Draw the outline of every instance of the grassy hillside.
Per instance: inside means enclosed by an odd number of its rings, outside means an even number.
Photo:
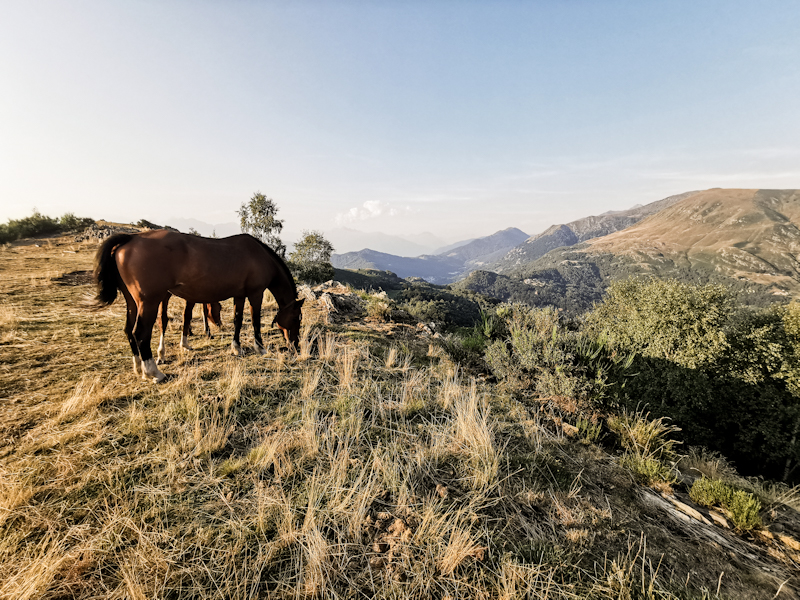
[[[741,480],[721,457],[693,450],[658,483],[644,483],[625,456],[673,452],[669,426],[641,415],[617,415],[588,411],[572,397],[523,394],[452,361],[435,339],[409,325],[359,318],[328,326],[311,303],[306,307],[300,354],[286,353],[276,332],[266,338],[269,354],[229,357],[230,329],[209,340],[193,337],[194,353],[179,353],[177,345],[182,302],[173,300],[167,383],[158,386],[135,377],[123,331],[124,305],[93,313],[81,308],[96,245],[63,238],[2,247],[0,259],[0,598],[500,598],[579,599],[798,598],[800,558],[799,490]],[[762,525],[736,526],[731,508],[708,509],[701,501],[718,493],[712,487],[690,497],[688,487],[701,472],[709,481],[728,482],[757,494]],[[268,303],[261,320],[270,323],[276,306]],[[223,323],[231,325],[231,305],[224,304]],[[243,346],[253,331],[245,321]]]
[[[584,252],[590,259],[601,254],[624,258],[651,271],[660,273],[672,267],[703,271],[734,280],[747,280],[768,288],[774,293],[796,296],[800,291],[800,263],[797,258],[800,248],[800,194],[795,190],[727,190],[716,189],[697,193],[625,230],[591,241]]]
[[[540,258],[553,249],[566,246],[571,246],[625,229],[647,217],[691,196],[698,192],[688,192],[644,205],[621,211],[611,211],[599,215],[586,217],[563,225],[553,225],[542,233],[532,236],[497,260],[493,265],[488,265],[484,268],[501,273],[521,267]]]

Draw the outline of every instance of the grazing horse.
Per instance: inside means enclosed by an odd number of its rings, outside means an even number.
[[[159,306],[170,293],[193,303],[211,303],[234,297],[234,330],[232,349],[235,354],[241,354],[240,336],[245,298],[250,302],[256,352],[265,354],[261,333],[260,311],[265,288],[271,291],[279,307],[272,324],[277,323],[287,341],[295,350],[299,348],[299,334],[303,300],[297,300],[297,290],[291,274],[284,261],[267,245],[247,234],[218,239],[195,236],[167,230],[155,230],[137,234],[117,234],[107,239],[98,250],[95,263],[94,278],[97,285],[95,307],[102,308],[112,304],[120,290],[127,303],[126,333],[133,355],[134,372],[159,383],[166,377],[156,366],[150,346],[152,332]]]
[[[221,304],[217,302],[208,303],[202,304],[202,316],[204,333],[207,337],[212,338],[209,326],[209,321],[221,329]],[[158,356],[156,363],[160,364],[166,361],[166,352],[165,335],[169,320],[168,311],[168,303],[172,296],[170,293],[162,302],[160,306],[160,314],[161,334],[157,352]],[[192,335],[191,328],[192,313],[195,305],[194,302],[187,301],[184,312],[182,335],[180,344],[180,348],[191,352],[193,349],[188,342],[188,337]]]

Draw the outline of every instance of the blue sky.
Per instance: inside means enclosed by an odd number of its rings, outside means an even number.
[[[277,201],[287,232],[341,227],[406,235],[430,231],[448,242],[515,226],[534,234],[551,225],[692,190],[715,187],[800,188],[800,35],[799,2],[408,1],[275,2],[239,1],[4,1],[0,6],[0,220],[25,216],[34,208],[54,216],[66,212],[124,222],[192,217],[212,224],[236,220],[235,210],[258,189]]]

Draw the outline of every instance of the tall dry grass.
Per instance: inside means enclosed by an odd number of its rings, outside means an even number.
[[[690,552],[682,537],[674,544],[648,520],[637,522],[636,491],[625,471],[596,447],[570,443],[536,406],[525,405],[455,366],[437,347],[411,338],[369,346],[362,329],[316,325],[313,312],[304,321],[304,346],[296,357],[270,342],[267,356],[227,357],[229,330],[164,366],[173,378],[158,387],[133,376],[123,330],[124,310],[116,305],[107,313],[86,313],[74,308],[85,289],[44,283],[32,288],[26,267],[46,249],[7,251],[10,267],[0,266],[0,306],[27,306],[0,319],[0,331],[14,331],[13,344],[0,345],[0,357],[15,368],[4,371],[0,448],[0,598],[342,598],[350,596],[384,598],[679,598],[670,585],[687,577],[680,561],[660,568],[658,560]],[[62,273],[91,268],[92,248],[78,251],[50,267]],[[697,560],[691,566],[696,598],[717,579]],[[782,581],[763,580],[764,597],[773,597]],[[638,528],[653,530],[658,549],[645,544]],[[231,323],[231,307],[225,305],[222,321]],[[756,585],[732,590],[759,593]],[[703,548],[706,561],[715,550]]]

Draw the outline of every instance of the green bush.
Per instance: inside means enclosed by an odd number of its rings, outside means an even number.
[[[504,339],[496,339],[486,347],[485,360],[490,370],[511,390],[532,392],[542,397],[553,396],[571,397],[596,406],[616,403],[616,396],[622,387],[610,380],[610,371],[615,370],[618,381],[624,381],[624,372],[631,362],[621,355],[608,353],[603,342],[588,341],[578,332],[570,330],[553,307],[533,308],[517,304],[504,304],[497,307],[496,315],[502,322],[496,329],[508,332]]]
[[[84,217],[84,218],[75,217],[74,213],[65,213],[59,220],[59,224],[62,231],[77,231],[82,230],[95,223],[94,219]]]
[[[659,460],[649,456],[643,456],[633,453],[625,453],[619,463],[631,472],[638,483],[651,486],[661,483],[672,483],[675,479],[672,469]]]
[[[481,305],[477,296],[469,293],[457,293],[450,289],[429,284],[415,283],[400,292],[396,299],[399,308],[405,310],[419,321],[426,322],[432,322],[450,327],[472,327],[481,321]]]
[[[88,218],[78,218],[72,213],[67,213],[58,219],[43,215],[34,209],[33,215],[16,220],[11,218],[6,224],[0,224],[0,243],[8,243],[23,238],[59,233],[85,227],[95,222]]]
[[[657,416],[668,416],[681,427],[686,442],[721,452],[736,462],[742,472],[787,480],[800,475],[797,469],[800,452],[800,336],[792,335],[795,310],[800,323],[800,310],[793,304],[762,309],[736,307],[732,296],[719,286],[694,286],[672,280],[632,279],[610,285],[607,299],[587,316],[584,336],[590,339],[605,339],[609,351],[635,354],[631,368],[637,375],[622,382],[613,368],[608,373],[608,381],[626,385],[622,401],[629,408],[644,404]]]
[[[726,510],[729,514],[732,522],[737,529],[745,531],[761,525],[761,519],[759,514],[761,509],[761,503],[753,494],[737,488],[720,480],[714,480],[703,477],[695,481],[690,490],[690,497],[698,504],[709,507],[718,506]]]

